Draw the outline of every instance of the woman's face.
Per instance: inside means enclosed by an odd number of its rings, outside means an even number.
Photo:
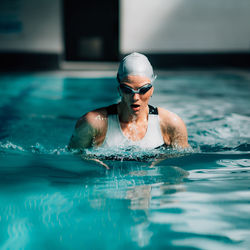
[[[137,114],[146,109],[148,105],[148,102],[153,93],[154,87],[153,89],[153,85],[146,93],[125,93],[120,87],[120,91],[122,96],[122,103],[125,104],[128,109],[129,113]],[[137,90],[146,85],[151,83],[150,79],[146,77],[142,76],[137,76],[129,75],[121,80],[119,84],[125,85],[135,90]]]

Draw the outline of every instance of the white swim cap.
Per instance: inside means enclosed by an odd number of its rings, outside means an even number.
[[[151,80],[151,84],[156,78],[154,74],[153,69],[148,59],[145,55],[135,52],[133,52],[122,59],[120,63],[118,71],[117,76],[118,81],[122,80],[125,77],[129,75],[134,75],[143,76],[148,78]]]

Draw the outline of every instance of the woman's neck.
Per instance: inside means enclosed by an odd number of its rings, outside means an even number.
[[[117,107],[117,110],[120,122],[127,123],[133,122],[138,123],[144,122],[148,120],[148,116],[149,110],[148,106],[147,106],[143,109],[136,113],[129,112],[129,110],[127,106],[121,102],[120,102]]]

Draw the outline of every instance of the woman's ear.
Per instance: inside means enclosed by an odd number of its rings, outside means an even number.
[[[151,98],[152,96],[154,91],[154,87],[152,87],[151,90]]]

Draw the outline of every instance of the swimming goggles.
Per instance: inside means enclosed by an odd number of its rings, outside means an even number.
[[[142,95],[149,91],[152,87],[152,84],[149,83],[141,87],[136,90],[135,90],[124,84],[120,84],[120,88],[123,93],[128,94],[142,94]]]

